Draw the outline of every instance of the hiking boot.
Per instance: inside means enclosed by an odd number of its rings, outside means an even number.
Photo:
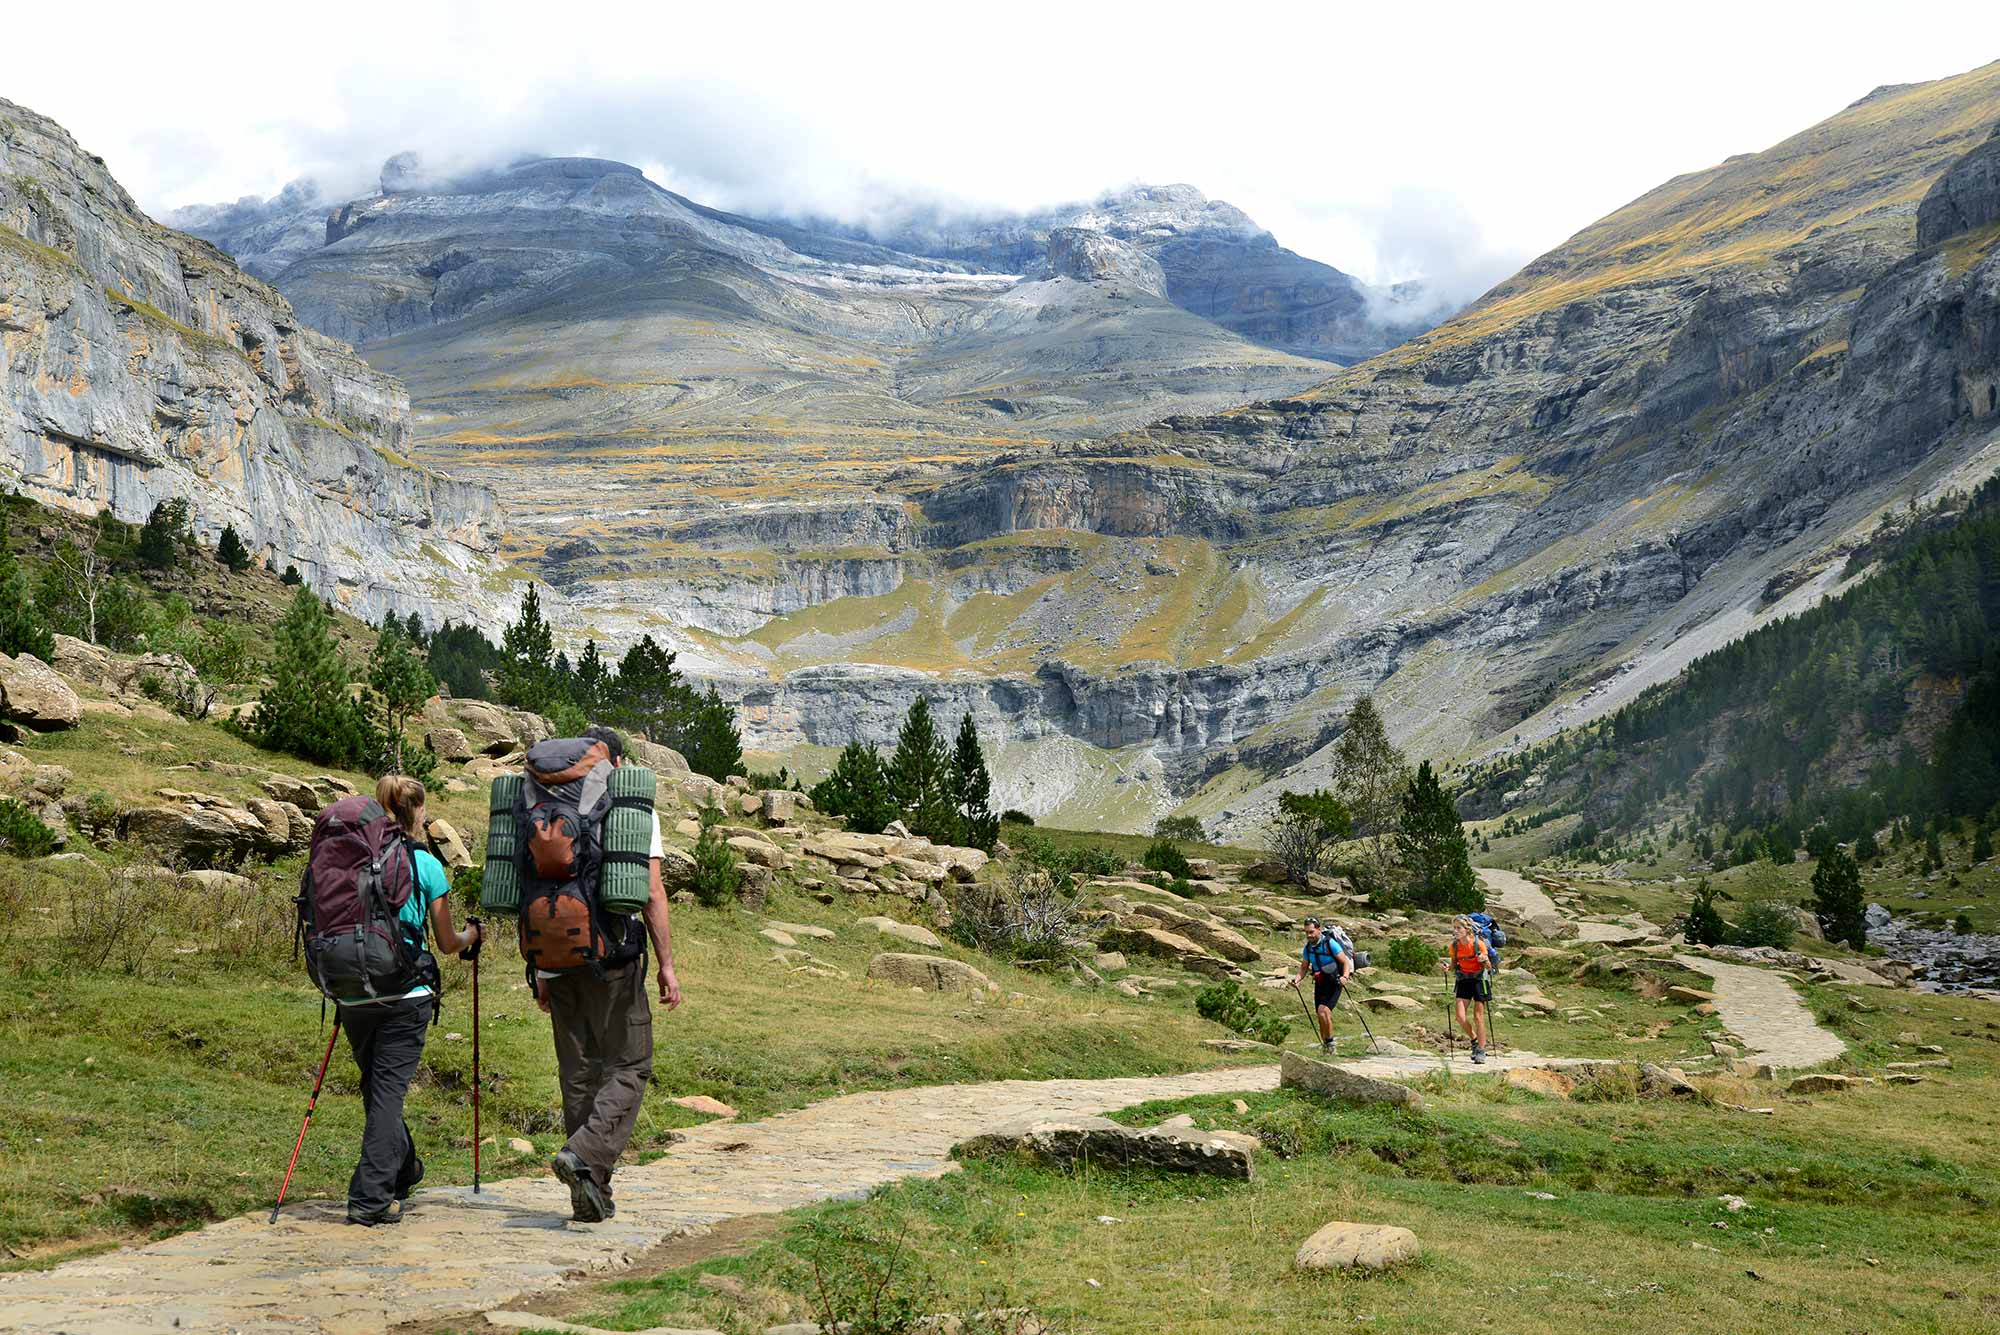
[[[555,1175],[569,1187],[572,1205],[573,1219],[578,1222],[601,1222],[612,1218],[616,1210],[607,1190],[596,1181],[594,1174],[579,1156],[566,1148],[554,1155],[551,1166]]]
[[[405,1174],[399,1178],[394,1194],[397,1201],[405,1201],[425,1176],[425,1169],[422,1161],[413,1156]]]
[[[1331,1057],[1337,1054],[1337,1039],[1329,1038],[1322,1041],[1322,1055]]]
[[[1474,1064],[1484,1064],[1486,1059],[1484,1047],[1475,1044],[1472,1050],[1470,1061]]]
[[[351,1225],[370,1227],[396,1224],[400,1222],[401,1216],[399,1212],[389,1208],[370,1213],[356,1210],[350,1207],[347,1213],[346,1222]]]

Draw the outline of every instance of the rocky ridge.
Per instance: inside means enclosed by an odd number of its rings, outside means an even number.
[[[408,463],[410,408],[401,385],[365,364],[351,348],[302,325],[283,298],[209,245],[148,220],[102,165],[52,121],[0,100],[0,470],[24,495],[85,514],[107,508],[129,523],[144,520],[157,502],[178,495],[191,500],[196,531],[210,540],[232,524],[256,557],[278,569],[295,564],[314,588],[371,621],[389,611],[497,622],[514,597],[493,558],[503,523],[491,492]]]

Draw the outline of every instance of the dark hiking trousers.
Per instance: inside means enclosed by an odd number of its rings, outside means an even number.
[[[608,1193],[613,1168],[631,1137],[651,1075],[653,1050],[651,1013],[647,995],[647,959],[643,956],[627,965],[609,970],[602,980],[587,970],[546,980],[564,1108],[566,1147],[581,1158]]]
[[[406,1093],[420,1061],[436,1002],[429,996],[398,1001],[340,1007],[340,1021],[347,1034],[360,1075],[360,1087],[366,1118],[360,1157],[351,1177],[348,1192],[349,1212],[377,1216],[389,1208],[399,1191],[414,1181],[418,1163],[414,1143],[403,1116]]]

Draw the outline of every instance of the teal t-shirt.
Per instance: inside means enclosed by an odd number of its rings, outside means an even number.
[[[426,940],[431,904],[449,894],[449,885],[443,866],[435,856],[426,850],[419,849],[414,852],[416,883],[411,894],[398,911],[398,920],[405,928],[408,939],[421,943]],[[420,984],[406,993],[393,997],[343,999],[341,1005],[372,1004],[433,995],[430,986]]]

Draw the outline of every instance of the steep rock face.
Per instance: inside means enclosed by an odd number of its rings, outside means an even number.
[[[282,298],[206,244],[148,221],[97,160],[84,154],[61,127],[13,103],[0,102],[0,463],[25,494],[87,513],[107,506],[127,521],[143,520],[159,500],[182,495],[192,500],[197,530],[211,539],[231,523],[254,553],[276,568],[295,563],[315,587],[371,619],[390,610],[495,620],[502,597],[487,590],[501,517],[490,493],[399,461],[407,446],[408,404],[400,385],[363,364],[350,348],[301,326]]]
[[[1167,296],[1167,279],[1159,264],[1139,249],[1116,239],[1085,228],[1057,228],[1050,233],[1044,266],[1047,276],[1082,280],[1124,283],[1138,290],[1162,297]]]
[[[1939,181],[1919,206],[1917,224],[1919,246],[1930,246],[1974,230],[2000,223],[2000,126],[1983,145],[1962,157]]]

